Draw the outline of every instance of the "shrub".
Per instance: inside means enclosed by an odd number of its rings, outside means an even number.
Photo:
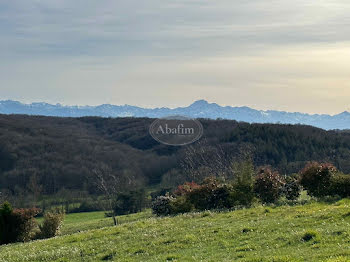
[[[211,177],[205,179],[201,185],[194,183],[186,183],[178,187],[174,193],[175,197],[167,196],[159,196],[152,204],[153,213],[160,215],[166,215],[190,212],[195,209],[200,210],[221,209],[233,207],[235,203],[235,193],[232,185],[220,183],[217,179]]]
[[[232,186],[233,191],[231,195],[234,201],[234,205],[245,206],[250,206],[254,199],[254,167],[251,161],[247,161],[236,164],[234,168],[235,174],[234,180]]]
[[[231,208],[237,206],[250,206],[254,199],[254,166],[250,160],[237,163],[233,166],[234,176],[232,183],[223,183],[214,178],[206,178],[201,186],[192,186],[189,191],[189,199],[196,209],[203,210],[216,209]]]
[[[194,208],[193,204],[185,197],[187,196],[180,196],[176,198],[173,198],[170,202],[170,214],[174,214],[185,213],[192,211]]]
[[[254,188],[253,186],[249,187],[246,187],[242,185],[234,183],[231,188],[230,199],[231,205],[230,207],[242,206],[247,207],[251,206],[254,200]]]
[[[264,167],[259,170],[258,174],[255,179],[254,190],[258,197],[265,203],[272,203],[276,201],[280,196],[281,195],[284,184],[284,182],[282,178],[277,171],[273,171],[268,167]]]
[[[38,238],[49,238],[57,236],[60,232],[60,230],[62,226],[64,218],[64,213],[59,213],[61,212],[56,213],[47,212],[44,216],[44,220],[42,225],[39,225],[40,232]]]
[[[160,196],[155,199],[152,203],[151,208],[152,208],[152,212],[158,216],[165,216],[171,214],[171,201],[175,200],[174,199],[173,197],[166,195],[168,196]]]
[[[212,196],[210,197],[208,205],[208,209],[226,209],[231,208],[235,205],[234,192],[233,187],[230,185],[226,184],[222,184],[213,190]]]
[[[350,196],[350,175],[338,174],[331,178],[330,183],[329,194],[333,196],[336,195],[338,195],[343,198],[348,197]]]
[[[153,202],[157,197],[166,195],[168,192],[172,191],[172,188],[168,187],[164,188],[162,188],[156,191],[150,193],[151,199]]]
[[[144,208],[146,207],[147,200],[145,191],[143,190],[134,190],[136,191],[132,191],[125,193],[118,194],[117,199],[114,205],[114,211],[116,215],[121,215],[140,212]]]
[[[300,172],[300,182],[303,187],[307,190],[309,195],[317,197],[322,197],[328,195],[330,190],[331,182],[332,177],[336,174],[337,170],[332,164],[326,163],[322,163],[312,162],[307,164],[305,168]]]
[[[36,223],[34,217],[41,211],[37,208],[23,209],[13,209],[9,203],[5,202],[0,209],[0,244],[5,244],[22,241],[26,241],[30,240],[33,236],[33,230],[36,226]]]
[[[254,198],[254,177],[253,179],[254,172],[253,165],[249,162],[244,162],[235,166],[235,178],[231,184],[222,182],[215,178],[211,177],[206,178],[201,185],[199,185],[193,182],[182,185],[175,190],[174,195],[180,198],[179,203],[174,203],[170,204],[175,208],[170,212],[179,212],[175,204],[179,204],[182,213],[193,209],[200,210],[223,209],[228,209],[237,206],[250,206]],[[172,200],[176,202],[178,200]]]
[[[294,200],[298,199],[301,193],[301,186],[297,178],[297,176],[287,176],[285,179],[285,184],[283,188],[283,193],[288,200]]]
[[[40,213],[40,210],[36,208],[30,208],[26,209],[14,209],[12,215],[12,221],[14,236],[16,236],[13,241],[28,241],[32,239],[33,235],[33,230],[37,225],[36,221],[34,218],[36,215]]]
[[[205,179],[202,185],[194,189],[188,193],[188,198],[189,200],[197,210],[206,210],[215,209],[230,208],[234,206],[234,198],[233,194],[234,192],[232,186],[227,184],[221,184],[217,179],[209,177]]]
[[[217,205],[215,205],[214,200],[214,195],[216,194],[220,194],[219,192],[214,192],[218,189],[219,185],[219,183],[215,178],[209,177],[211,178],[206,178],[203,182],[203,184],[189,192],[188,197],[189,201],[193,204],[196,209],[201,210],[207,210],[211,209],[216,208]],[[220,193],[222,194],[223,192]]]
[[[9,237],[11,228],[9,226],[11,217],[13,210],[11,206],[8,202],[5,202],[0,208],[0,244],[5,244],[10,242],[10,241]]]
[[[200,185],[192,181],[193,182],[186,182],[182,185],[179,185],[174,192],[175,195],[178,196],[182,196],[187,195],[194,190],[200,188]]]
[[[199,210],[203,210],[210,209],[211,205],[210,204],[210,199],[212,195],[214,190],[217,186],[214,181],[213,183],[208,183],[204,184],[188,193],[188,197],[189,201],[193,204],[195,208]]]

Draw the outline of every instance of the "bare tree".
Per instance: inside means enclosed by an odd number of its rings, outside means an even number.
[[[233,178],[234,172],[233,163],[239,161],[243,159],[247,159],[251,154],[249,149],[245,147],[236,148],[232,148],[232,146],[228,145],[224,147],[220,145],[211,145],[204,139],[193,145],[191,145],[186,148],[184,152],[184,156],[181,162],[181,166],[187,175],[188,180],[196,181],[200,181],[204,178],[210,176],[219,177],[224,179]]]
[[[94,181],[99,191],[103,193],[107,200],[107,204],[104,209],[107,210],[111,213],[114,225],[117,225],[116,215],[114,206],[117,199],[119,193],[123,191],[134,183],[133,180],[134,180],[132,176],[126,176],[123,172],[119,172],[113,171],[111,167],[105,164],[101,164],[92,171],[94,177]]]
[[[40,185],[39,180],[36,173],[35,173],[31,176],[30,177],[29,182],[27,186],[28,190],[33,194],[33,201],[36,206],[37,202],[38,198],[43,191],[43,187],[44,186]]]
[[[223,177],[226,172],[229,165],[228,162],[230,161],[229,157],[225,155],[225,153],[220,146],[215,147],[207,144],[206,140],[203,140],[193,145],[188,146],[184,152],[184,156],[181,162],[181,165],[190,180],[197,181],[201,180],[205,177],[208,176]]]

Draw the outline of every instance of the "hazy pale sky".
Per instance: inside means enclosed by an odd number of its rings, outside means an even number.
[[[272,109],[313,113],[338,113],[350,109],[350,2],[346,0],[320,0],[316,1],[294,0],[248,0],[244,1],[224,0],[180,0],[116,0],[112,1],[98,0],[0,0],[0,100],[11,99],[26,102],[42,101],[69,105],[127,104],[149,107],[168,107],[185,106],[200,98],[223,105],[248,106],[258,109]]]

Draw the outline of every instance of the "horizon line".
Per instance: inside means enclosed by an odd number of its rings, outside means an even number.
[[[128,106],[135,107],[148,110],[163,109],[167,109],[172,110],[180,108],[186,108],[191,106],[196,103],[200,102],[204,102],[209,105],[216,105],[222,108],[228,107],[231,108],[248,108],[256,111],[263,112],[272,112],[291,113],[291,114],[295,113],[313,116],[334,116],[339,115],[345,113],[350,113],[349,111],[345,110],[339,113],[332,114],[324,113],[309,113],[297,111],[289,111],[269,109],[267,110],[257,109],[253,107],[249,106],[241,106],[225,105],[221,105],[215,102],[210,102],[205,99],[198,99],[186,106],[170,107],[144,107],[136,105],[126,104],[115,104],[107,103],[92,105],[65,104],[59,103],[52,103],[40,101],[41,102],[24,102],[19,100],[8,99],[4,100],[0,100],[0,104],[3,102],[12,102],[19,103],[23,105],[30,106],[36,104],[44,104],[52,106],[59,106],[68,108],[69,107],[75,107],[79,108],[88,107],[94,108],[106,105],[123,107],[121,106]]]

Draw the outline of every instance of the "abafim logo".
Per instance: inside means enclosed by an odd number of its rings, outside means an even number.
[[[203,128],[201,123],[197,120],[182,116],[169,116],[167,117],[158,119],[153,122],[150,127],[149,132],[152,137],[159,142],[167,145],[178,146],[186,145],[194,142],[201,138],[203,132]]]

